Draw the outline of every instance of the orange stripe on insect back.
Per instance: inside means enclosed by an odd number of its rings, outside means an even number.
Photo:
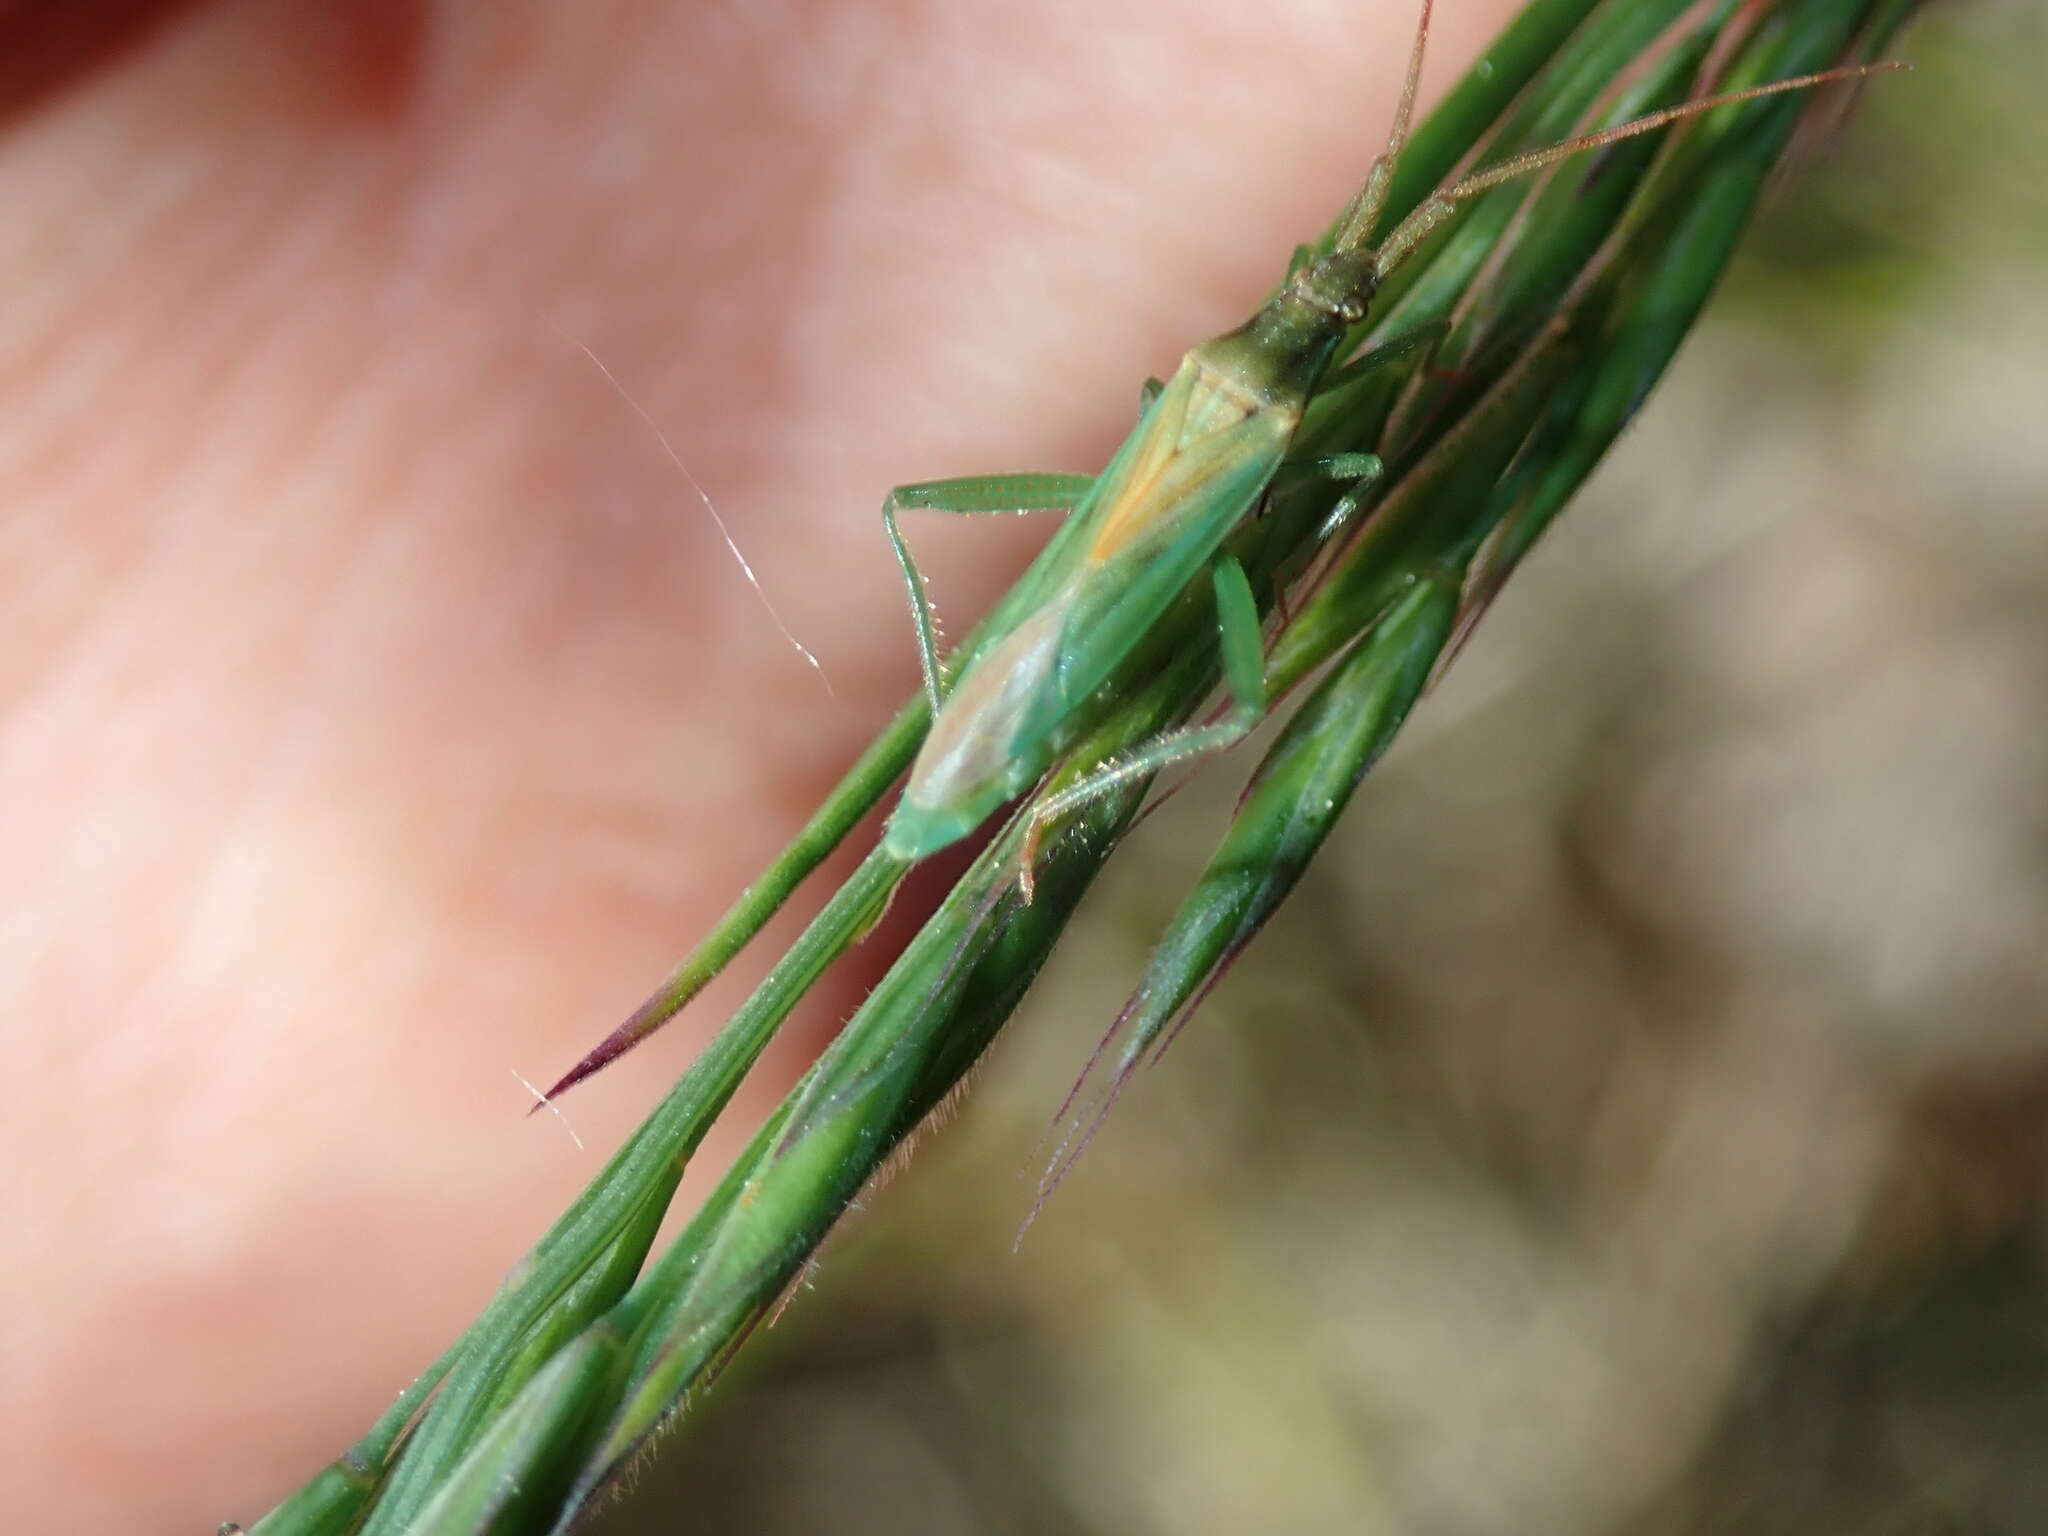
[[[1132,466],[1110,501],[1101,509],[1100,524],[1086,553],[1090,565],[1106,561],[1158,526],[1162,514],[1179,500],[1184,487],[1169,495],[1163,488],[1173,471],[1183,466],[1186,453],[1192,447],[1246,420],[1257,403],[1204,368],[1180,389],[1180,421],[1178,431],[1153,433],[1160,447]]]
[[[1163,457],[1157,464],[1146,466],[1151,472],[1143,478],[1132,476],[1123,483],[1114,502],[1102,510],[1101,522],[1087,551],[1087,562],[1092,565],[1106,562],[1137,537],[1153,528],[1158,520],[1155,491],[1172,459]]]

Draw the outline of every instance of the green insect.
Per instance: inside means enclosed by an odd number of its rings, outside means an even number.
[[[887,852],[909,864],[959,840],[1042,778],[1093,716],[1090,702],[1132,651],[1205,571],[1213,589],[1225,680],[1233,706],[1225,719],[1170,733],[1032,806],[1018,875],[1028,901],[1037,851],[1045,831],[1072,810],[1117,786],[1235,744],[1266,715],[1262,629],[1249,581],[1224,541],[1258,507],[1281,470],[1303,416],[1349,332],[1362,321],[1380,284],[1462,200],[1580,152],[1654,130],[1684,116],[1862,71],[1806,76],[1689,103],[1528,154],[1459,181],[1426,199],[1374,249],[1369,244],[1413,110],[1432,7],[1425,1],[1391,138],[1346,211],[1329,253],[1297,263],[1278,293],[1240,327],[1191,348],[1106,469],[1096,477],[1024,476],[899,487],[884,504],[884,522],[906,576],[933,722],[883,837]],[[896,521],[899,510],[910,507],[969,513],[1073,507],[1068,534],[1027,577],[1033,596],[1021,616],[980,650],[947,690],[921,579]],[[1354,512],[1382,468],[1374,455],[1351,453],[1301,469],[1353,482],[1320,531],[1327,538]],[[1351,363],[1345,373],[1374,367],[1406,347],[1400,341]]]
[[[1225,542],[1260,507],[1280,475],[1319,475],[1350,483],[1317,535],[1327,540],[1360,506],[1382,469],[1373,454],[1347,454],[1296,467],[1284,464],[1312,395],[1433,339],[1405,337],[1331,369],[1385,279],[1467,198],[1565,159],[1721,106],[1873,73],[1888,66],[1839,69],[1704,98],[1507,160],[1431,194],[1376,246],[1370,244],[1412,116],[1433,6],[1424,0],[1402,95],[1387,144],[1348,206],[1327,253],[1298,258],[1279,291],[1240,327],[1188,350],[1171,380],[1152,389],[1133,433],[1099,476],[1028,475],[941,481],[897,488],[884,503],[883,518],[908,586],[932,723],[883,835],[884,854],[906,867],[970,835],[996,811],[1037,784],[1101,713],[1103,687],[1197,581],[1212,592],[1229,710],[1223,718],[1171,731],[1029,807],[1016,878],[1030,901],[1038,850],[1048,829],[1089,800],[1173,765],[1226,749],[1251,731],[1267,712],[1262,625],[1250,581]],[[949,685],[923,583],[897,521],[904,508],[977,514],[1071,507],[1070,519],[1005,606],[1009,621],[983,642]],[[550,1092],[559,1092],[621,1055],[682,1006],[658,993]]]

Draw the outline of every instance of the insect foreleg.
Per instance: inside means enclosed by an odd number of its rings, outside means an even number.
[[[1022,474],[960,478],[916,483],[895,488],[883,502],[882,519],[908,590],[925,689],[935,716],[945,695],[944,673],[937,646],[937,628],[934,612],[921,575],[898,522],[898,512],[909,508],[961,515],[982,515],[1072,508],[1086,495],[1094,480],[1091,476],[1052,474]]]
[[[1234,706],[1222,721],[1174,730],[1133,751],[1115,758],[1032,808],[1020,851],[1019,887],[1027,905],[1033,899],[1038,851],[1049,828],[1075,809],[1134,780],[1146,778],[1170,766],[1228,749],[1249,734],[1267,713],[1268,699],[1264,678],[1264,635],[1248,578],[1237,559],[1224,554],[1211,565],[1224,678]]]

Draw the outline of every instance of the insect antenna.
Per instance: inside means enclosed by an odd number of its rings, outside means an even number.
[[[1529,175],[1576,155],[1657,130],[1672,123],[1722,107],[1841,81],[1858,80],[1909,68],[1901,62],[1840,67],[1701,98],[1644,115],[1629,122],[1524,153],[1466,177],[1428,197],[1393,230],[1378,250],[1377,273],[1383,280],[1464,201],[1504,183]]]
[[[1405,82],[1385,149],[1370,165],[1365,182],[1347,210],[1332,248],[1337,251],[1351,251],[1365,248],[1386,202],[1396,161],[1407,140],[1416,103],[1433,8],[1433,0],[1424,0],[1413,42]]]

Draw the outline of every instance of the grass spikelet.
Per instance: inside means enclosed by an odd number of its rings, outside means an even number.
[[[1063,1118],[1042,1194],[1064,1177],[1134,1067],[1164,1042],[1284,898],[1425,689],[1646,398],[1713,289],[1809,104],[1788,96],[1746,103],[1488,191],[1452,208],[1384,289],[1314,399],[1291,452],[1295,464],[1373,453],[1387,468],[1334,555],[1315,546],[1345,489],[1307,474],[1288,479],[1231,543],[1263,605],[1272,695],[1313,686],[1255,772],[1240,808]],[[1046,961],[1085,890],[1140,811],[1148,785],[1135,781],[1077,807],[1047,838],[1032,902],[1021,901],[1014,878],[1022,821],[999,833],[669,1246],[651,1250],[687,1160],[798,999],[878,919],[898,872],[878,853],[855,870],[650,1117],[533,1250],[461,1340],[360,1442],[255,1528],[262,1536],[563,1531],[592,1505],[786,1297],[833,1226],[958,1087]],[[1415,134],[1392,174],[1381,232],[1413,213],[1448,176],[1704,94],[1877,58],[1913,0],[1800,0],[1701,7],[1690,0],[1535,0]],[[911,699],[777,861],[642,1009],[558,1086],[600,1066],[695,997],[901,777],[929,721],[924,700]],[[1077,742],[1038,793],[1049,796],[1165,729],[1205,717],[1222,671],[1206,607],[1190,598],[1124,664],[1113,683],[1120,705]],[[1006,599],[955,653],[967,657],[1015,611]],[[1344,364],[1378,347],[1381,367]]]

